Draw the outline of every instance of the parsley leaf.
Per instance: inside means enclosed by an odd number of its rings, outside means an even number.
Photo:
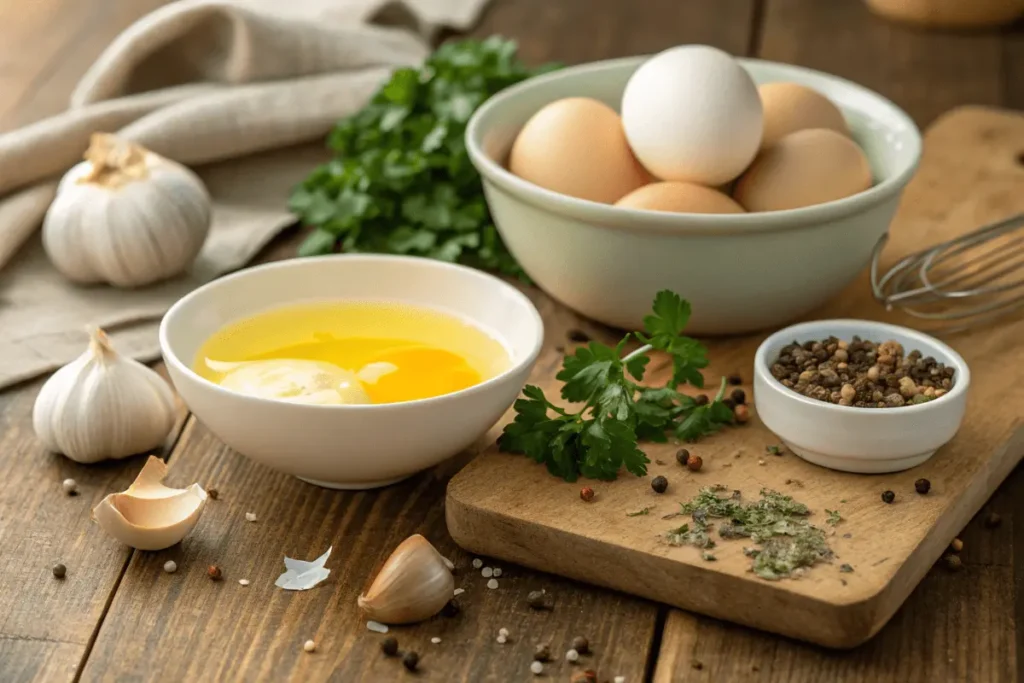
[[[638,476],[646,475],[648,459],[637,443],[642,440],[665,441],[669,432],[690,441],[715,432],[733,422],[733,411],[723,402],[725,379],[714,401],[702,405],[676,388],[683,383],[703,387],[701,368],[708,366],[707,349],[696,340],[681,335],[690,316],[690,304],[667,289],[656,294],[651,314],[644,319],[645,332],[628,335],[613,348],[595,341],[577,348],[573,354],[565,356],[556,378],[562,382],[561,399],[578,407],[568,411],[552,403],[537,386],[528,386],[514,405],[515,419],[506,426],[497,443],[502,451],[523,454],[545,464],[551,473],[572,482],[581,476],[604,480],[614,479],[622,468]],[[640,386],[649,360],[648,353],[657,349],[671,355],[674,372],[665,387]],[[646,344],[623,357],[625,346],[635,339]]]
[[[495,36],[482,40],[469,39],[442,44],[420,68],[398,68],[362,109],[337,123],[327,141],[336,158],[313,170],[292,193],[288,206],[305,225],[316,228],[299,248],[299,256],[314,256],[335,251],[409,254],[458,263],[526,278],[500,238],[488,212],[479,176],[470,162],[464,140],[465,126],[474,110],[490,96],[535,74],[553,69],[555,64],[531,70],[517,59],[515,42]]]

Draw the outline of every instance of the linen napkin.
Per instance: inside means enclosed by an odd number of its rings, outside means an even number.
[[[200,284],[244,265],[282,229],[295,221],[285,207],[290,189],[327,156],[322,141],[337,120],[360,109],[395,67],[419,64],[429,53],[429,43],[443,25],[461,31],[471,27],[487,0],[180,0],[148,14],[117,37],[79,81],[66,112],[0,136],[0,388],[43,374],[76,358],[86,347],[85,325],[104,326],[120,351],[144,362],[159,358],[157,330],[160,319],[174,301]],[[181,277],[141,289],[125,290],[102,286],[82,287],[67,282],[48,262],[37,233],[61,175],[82,158],[92,132],[113,132],[195,169],[204,180],[213,200],[213,222],[209,236],[192,270]]]

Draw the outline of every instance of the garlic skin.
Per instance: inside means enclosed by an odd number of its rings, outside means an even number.
[[[173,393],[163,378],[141,363],[116,353],[103,330],[93,329],[87,350],[78,358],[55,372],[43,385],[34,404],[33,425],[36,434],[45,447],[81,463],[92,463],[110,459],[120,459],[150,450],[162,445],[176,422],[177,416]]]
[[[141,550],[162,550],[178,543],[194,528],[204,509],[208,496],[199,484],[194,484],[185,489],[170,488],[161,484],[167,473],[167,465],[158,458],[150,456],[134,482],[126,491],[107,495],[92,511],[92,517],[105,532],[126,545]]]
[[[85,160],[68,171],[59,184],[57,194],[44,219],[42,236],[44,248],[53,266],[70,280],[81,284],[106,283],[125,288],[144,286],[180,274],[194,261],[208,235],[211,219],[211,200],[201,180],[187,168],[136,145],[107,134],[94,134]]]
[[[358,597],[358,606],[368,618],[386,624],[407,624],[421,621],[436,615],[454,595],[454,578],[446,560],[422,535],[416,534],[403,541],[389,557],[366,593]]]

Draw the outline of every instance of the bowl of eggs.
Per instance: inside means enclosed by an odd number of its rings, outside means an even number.
[[[386,485],[434,465],[468,447],[487,432],[515,400],[527,379],[543,343],[543,320],[528,298],[516,288],[493,276],[465,267],[422,258],[375,255],[343,255],[283,261],[244,270],[204,285],[179,300],[162,319],[159,336],[163,357],[175,389],[198,419],[228,446],[257,462],[324,487],[361,490]]]
[[[713,47],[686,44],[649,57],[626,58],[575,66],[532,78],[495,95],[477,109],[466,128],[468,155],[481,175],[488,204],[502,238],[529,276],[553,297],[589,318],[617,327],[639,329],[655,292],[670,288],[691,302],[694,311],[688,329],[695,334],[733,334],[775,327],[806,314],[828,301],[856,278],[887,231],[904,188],[916,170],[921,152],[921,135],[909,115],[882,96],[844,79],[796,66],[733,57]]]

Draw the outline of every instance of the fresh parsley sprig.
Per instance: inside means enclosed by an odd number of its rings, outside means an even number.
[[[316,228],[299,248],[300,256],[327,254],[339,248],[346,252],[381,252],[423,256],[524,277],[521,270],[504,245],[490,217],[479,176],[470,161],[464,141],[465,127],[472,113],[490,96],[531,76],[555,68],[554,64],[532,69],[518,59],[516,42],[493,36],[482,41],[470,39],[442,44],[420,68],[398,68],[363,109],[337,123],[327,142],[336,158],[317,168],[292,193],[288,206],[305,225]]]
[[[574,354],[566,356],[556,378],[564,383],[560,395],[567,402],[583,406],[578,411],[568,410],[552,403],[538,386],[528,385],[514,405],[515,419],[506,426],[498,442],[502,451],[524,454],[546,465],[550,473],[572,482],[579,476],[612,481],[622,467],[639,476],[646,474],[649,459],[637,445],[640,440],[665,441],[670,430],[681,440],[694,441],[733,422],[733,413],[722,401],[725,390],[724,378],[716,398],[703,406],[677,389],[684,383],[703,388],[702,369],[708,365],[707,349],[697,341],[682,334],[691,314],[690,304],[671,291],[663,290],[655,296],[652,313],[644,319],[645,331],[626,335],[614,348],[595,342],[577,348]],[[665,385],[655,388],[641,385],[653,350],[665,352],[672,358],[673,373]],[[626,345],[635,338],[644,345],[623,356]]]

